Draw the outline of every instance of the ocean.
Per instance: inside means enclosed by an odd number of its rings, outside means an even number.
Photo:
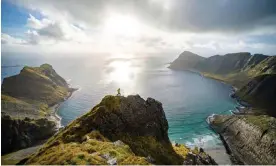
[[[211,130],[206,122],[206,118],[212,114],[230,114],[230,110],[234,110],[238,103],[228,95],[232,92],[232,86],[207,78],[203,77],[199,74],[186,71],[174,71],[167,68],[169,62],[175,59],[175,56],[149,56],[113,55],[69,56],[60,56],[24,55],[11,55],[2,53],[2,58],[1,70],[2,75],[1,80],[6,77],[19,73],[24,65],[38,66],[44,63],[50,63],[57,72],[59,74],[68,81],[71,86],[79,88],[68,100],[61,104],[57,112],[62,119],[61,123],[64,126],[83,114],[92,109],[105,95],[116,94],[119,87],[123,95],[138,94],[145,99],[151,97],[161,102],[169,124],[169,137],[172,142],[183,143],[191,147],[196,146],[202,147],[216,154],[212,154],[215,159],[220,155],[219,160],[223,160],[219,164],[230,164],[226,154],[222,157],[221,151],[224,150],[222,143],[217,135]]]

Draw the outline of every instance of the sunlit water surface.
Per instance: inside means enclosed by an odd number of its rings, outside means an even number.
[[[74,87],[80,88],[70,98],[61,105],[58,111],[58,115],[62,118],[62,125],[66,125],[75,119],[88,111],[100,101],[106,94],[116,94],[116,89],[121,88],[123,95],[138,94],[144,98],[151,97],[161,101],[169,124],[169,136],[172,142],[184,143],[190,146],[197,145],[209,149],[218,149],[222,148],[222,144],[218,137],[208,126],[206,122],[206,117],[212,114],[229,114],[229,110],[233,110],[238,103],[228,96],[232,89],[230,86],[214,80],[203,77],[199,74],[182,71],[173,71],[167,68],[168,62],[175,58],[145,57],[141,58],[137,57],[127,58],[112,56],[88,58],[43,58],[40,56],[31,57],[19,56],[2,56],[2,66],[15,65],[26,65],[37,66],[43,63],[50,63],[59,74],[63,77]],[[2,78],[18,73],[23,68],[22,67],[9,67],[11,68],[2,67]]]

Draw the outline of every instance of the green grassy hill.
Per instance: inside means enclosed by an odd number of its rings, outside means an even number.
[[[2,89],[1,100],[2,139],[2,154],[28,147],[32,145],[39,140],[47,138],[55,133],[56,129],[56,122],[53,121],[53,111],[50,107],[66,99],[71,94],[74,89],[68,87],[68,85],[64,79],[57,74],[50,64],[44,64],[39,67],[24,67],[19,74],[10,77],[4,78],[1,89]]]

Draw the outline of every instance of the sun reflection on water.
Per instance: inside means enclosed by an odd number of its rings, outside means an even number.
[[[111,84],[117,88],[119,88],[123,89],[123,93],[125,94],[129,94],[134,93],[138,75],[140,69],[139,67],[135,65],[133,61],[128,59],[113,59],[105,66],[104,79],[105,85],[109,85]]]

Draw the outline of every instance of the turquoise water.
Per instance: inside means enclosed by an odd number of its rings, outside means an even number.
[[[115,94],[117,88],[121,88],[124,95],[133,94],[139,94],[142,98],[152,97],[162,102],[169,125],[169,136],[171,140],[180,143],[185,143],[191,146],[195,145],[207,148],[221,147],[222,145],[217,135],[210,130],[206,122],[206,117],[212,114],[229,114],[229,110],[233,110],[237,104],[235,100],[232,99],[228,96],[232,89],[230,86],[214,80],[203,77],[199,74],[182,71],[173,71],[167,68],[167,63],[173,60],[174,57],[165,58],[155,57],[135,57],[129,58],[109,56],[93,56],[93,58],[57,58],[43,58],[40,56],[21,56],[23,55],[13,56],[2,56],[2,66],[13,65],[23,65],[20,67],[2,67],[2,78],[16,74],[21,70],[24,65],[38,66],[43,63],[48,63],[52,64],[55,70],[69,82],[71,86],[80,88],[68,100],[62,103],[58,111],[58,115],[62,118],[62,125],[66,125],[89,110],[95,105],[100,102],[101,98],[108,94]]]

